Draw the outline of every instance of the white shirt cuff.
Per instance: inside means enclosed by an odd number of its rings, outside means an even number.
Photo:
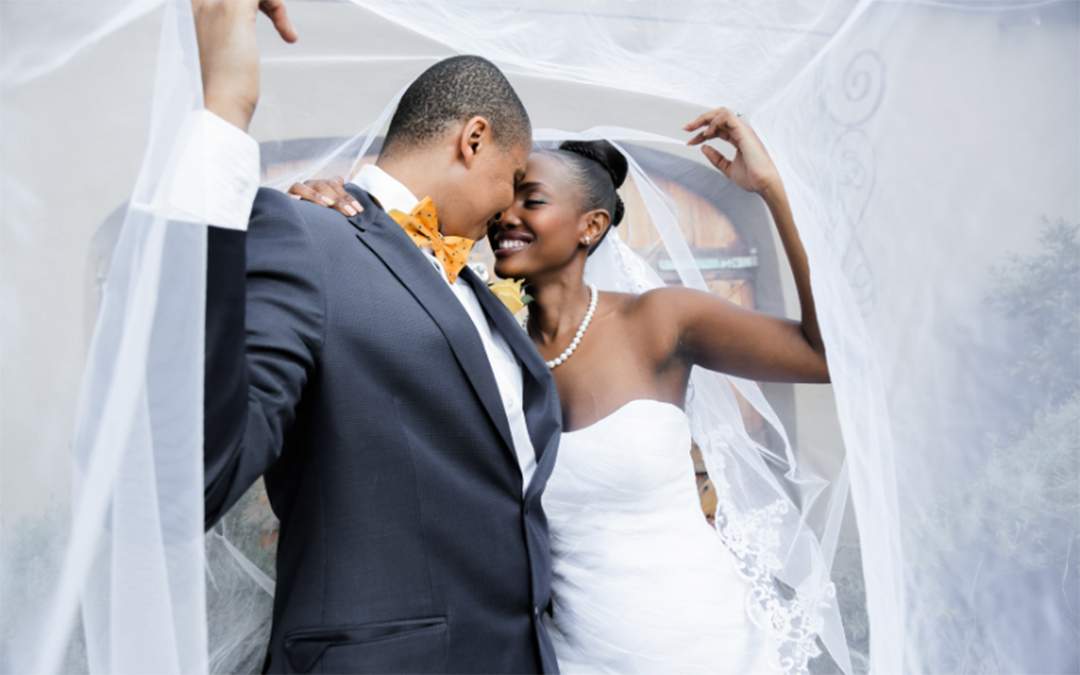
[[[259,185],[260,175],[258,143],[245,132],[204,108],[194,112],[186,120],[174,151],[175,161],[161,185],[163,189],[155,198],[155,210],[170,219],[202,223],[230,229],[246,230],[251,210]]]

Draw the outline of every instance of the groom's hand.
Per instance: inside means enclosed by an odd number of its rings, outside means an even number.
[[[297,41],[297,34],[288,16],[283,0],[192,0],[192,5],[200,56],[205,108],[245,131],[253,115],[259,96],[259,56],[256,43],[255,20],[260,10],[270,18],[281,37],[288,43]]]

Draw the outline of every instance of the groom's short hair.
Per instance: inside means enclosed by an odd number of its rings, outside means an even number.
[[[404,91],[390,124],[383,147],[384,154],[420,146],[441,136],[452,124],[465,121],[475,116],[483,116],[490,122],[493,136],[498,143],[505,146],[521,143],[531,146],[531,123],[524,106],[504,74],[491,62],[479,56],[461,55],[441,60],[426,70]]]

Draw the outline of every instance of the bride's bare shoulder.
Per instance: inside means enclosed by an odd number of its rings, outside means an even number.
[[[687,305],[696,302],[703,293],[695,290],[682,287],[660,287],[638,295],[624,294],[628,299],[626,307],[627,313],[635,316],[637,320],[649,323],[657,320],[670,319],[678,316],[680,312],[684,311]]]
[[[636,294],[610,291],[600,291],[600,306],[607,305],[611,310],[619,312],[625,312],[631,309],[641,296]]]
[[[650,346],[650,351],[666,352],[673,342],[677,340],[680,323],[679,319],[691,299],[689,295],[696,292],[680,287],[662,287],[639,294],[620,294],[621,308],[621,315],[629,331]]]
[[[640,294],[611,292],[601,293],[600,313],[614,315],[632,324],[646,334],[660,328],[665,331],[678,324],[684,317],[692,314],[700,307],[702,302],[715,301],[714,296],[704,292],[679,286],[655,288]]]

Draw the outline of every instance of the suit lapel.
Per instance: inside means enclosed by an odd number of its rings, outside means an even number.
[[[502,302],[496,297],[470,268],[466,267],[461,275],[474,291],[485,313],[493,323],[532,378],[542,379],[549,371],[525,332]]]
[[[440,329],[475,392],[512,455],[514,446],[505,412],[489,360],[473,323],[455,295],[433,266],[399,226],[363,191],[350,186],[347,190],[359,200],[364,208],[363,212],[348,219],[358,230],[358,239],[373,252],[425,310]]]
[[[496,329],[508,344],[523,367],[523,407],[530,436],[537,459],[539,472],[542,458],[546,454],[555,455],[548,451],[557,440],[561,429],[561,413],[555,391],[555,385],[549,370],[526,333],[517,322],[507,308],[503,305],[470,268],[466,267],[461,275],[472,288],[486,314]]]

